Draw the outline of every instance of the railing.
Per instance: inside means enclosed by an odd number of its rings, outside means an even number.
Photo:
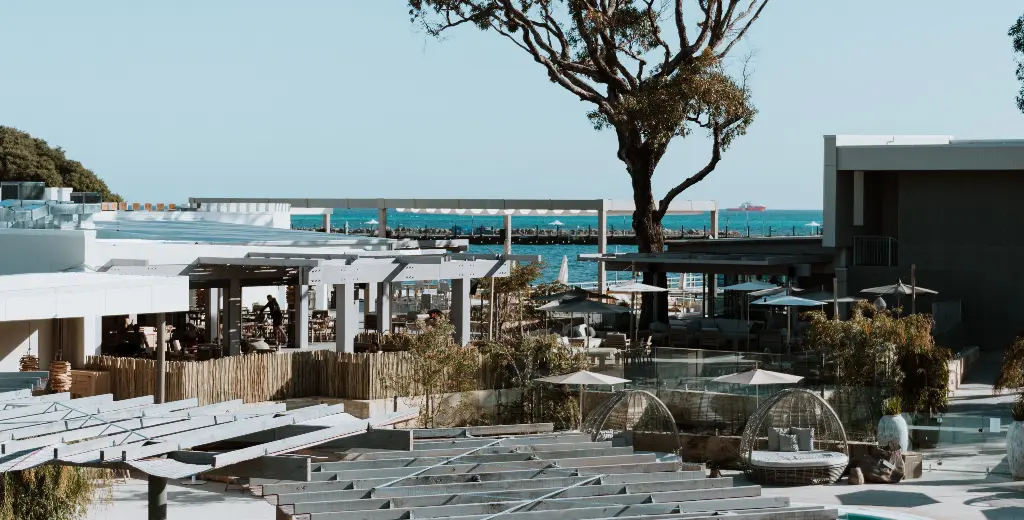
[[[853,265],[858,266],[894,266],[898,265],[898,244],[895,238],[884,236],[855,236],[853,239]]]

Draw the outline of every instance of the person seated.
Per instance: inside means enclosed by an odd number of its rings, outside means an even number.
[[[141,325],[135,324],[132,331],[121,345],[121,349],[119,355],[123,357],[138,357],[146,353],[151,347]]]

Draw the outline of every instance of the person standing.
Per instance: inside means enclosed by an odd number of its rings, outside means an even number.
[[[269,312],[271,319],[276,343],[279,347],[287,344],[287,335],[283,326],[283,315],[279,303],[272,295],[267,295],[268,302],[266,306],[264,306],[263,310]]]

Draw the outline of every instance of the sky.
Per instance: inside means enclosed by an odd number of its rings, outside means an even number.
[[[541,66],[501,37],[467,28],[435,40],[410,22],[405,0],[180,0],[160,2],[129,0],[4,0],[0,12],[0,125],[15,126],[62,148],[99,174],[117,192],[132,201],[181,202],[190,197],[631,198],[629,178],[616,156],[614,133],[594,131],[585,116],[590,107],[547,80]],[[889,0],[772,0],[735,56],[750,55],[752,98],[759,112],[749,132],[730,147],[715,172],[679,199],[716,200],[728,207],[748,200],[778,209],[821,208],[823,134],[949,134],[961,138],[1024,138],[1024,116],[1015,109],[1015,64],[1006,30],[1024,10],[1019,1]],[[657,197],[707,162],[710,142],[697,132],[673,143],[653,178]]]

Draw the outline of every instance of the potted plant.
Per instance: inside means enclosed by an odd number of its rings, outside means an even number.
[[[1011,409],[1013,420],[1008,431],[1006,444],[1007,450],[1007,462],[1010,468],[1011,474],[1014,479],[1024,479],[1024,393],[1016,399]]]
[[[1024,479],[1024,394],[1019,392],[1024,388],[1024,336],[1018,336],[1012,344],[1005,350],[1002,364],[993,389],[998,393],[1003,390],[1016,390],[1018,395],[1011,409],[1011,413],[1013,420],[1009,428],[1006,444],[1007,448],[1007,462],[1010,468],[1011,474],[1015,479]]]
[[[722,464],[717,461],[707,461],[706,466],[709,471],[709,475],[708,478],[722,478],[721,468]],[[1022,451],[1022,455],[1024,455],[1024,451]]]
[[[909,429],[905,419],[901,414],[902,413],[900,397],[894,396],[885,400],[883,404],[883,416],[879,421],[876,430],[876,443],[879,445],[885,445],[894,440],[899,446],[902,452],[909,452]]]

